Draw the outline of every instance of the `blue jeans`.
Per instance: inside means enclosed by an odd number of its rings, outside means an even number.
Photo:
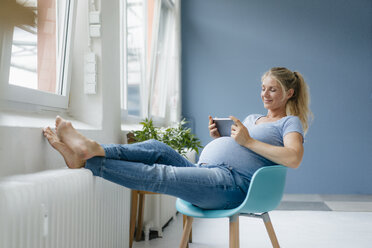
[[[225,164],[211,165],[204,165],[194,164],[190,162],[166,144],[155,140],[149,140],[141,143],[118,145],[101,145],[105,151],[105,157],[94,157],[88,160],[85,167],[91,170],[95,176],[99,176],[113,182],[132,189],[149,191],[171,195],[185,200],[199,207],[206,209],[227,209],[239,206],[245,198],[249,182],[244,181],[232,168]]]

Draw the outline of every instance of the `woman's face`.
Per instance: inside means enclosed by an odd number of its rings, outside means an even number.
[[[265,108],[269,110],[276,110],[282,108],[286,109],[285,108],[286,103],[289,98],[289,97],[282,98],[284,93],[281,86],[280,85],[276,80],[269,76],[268,76],[266,77],[265,77],[262,83],[262,87],[261,96]]]

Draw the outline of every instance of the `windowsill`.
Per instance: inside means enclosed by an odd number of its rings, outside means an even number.
[[[55,120],[57,113],[31,113],[20,111],[5,111],[1,110],[0,115],[0,127],[6,127],[37,128],[43,128],[49,126],[53,128],[55,124]],[[73,126],[77,129],[82,130],[99,130],[100,128],[88,124],[71,118],[72,117],[62,114],[58,113],[61,117],[73,122]]]
[[[123,119],[122,118],[121,131],[126,132],[134,131],[143,129],[143,125],[139,123],[145,121],[144,118],[140,118],[134,117],[136,118],[131,117],[127,117]],[[164,127],[164,119],[160,118],[156,118],[152,117],[153,125],[156,127]]]
[[[121,131],[126,132],[134,131],[138,130],[142,130],[142,125],[140,124],[121,124]]]

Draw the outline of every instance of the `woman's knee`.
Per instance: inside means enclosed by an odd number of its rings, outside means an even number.
[[[158,150],[165,150],[169,149],[169,146],[162,142],[154,139],[151,139],[147,140],[141,143],[143,144],[149,149],[160,151]]]
[[[143,142],[145,142],[146,143],[156,145],[163,145],[165,144],[155,139],[150,139]]]

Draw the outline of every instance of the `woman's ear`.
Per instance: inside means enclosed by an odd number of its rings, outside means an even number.
[[[290,99],[294,94],[294,89],[292,88],[288,90],[287,93],[287,99]]]

